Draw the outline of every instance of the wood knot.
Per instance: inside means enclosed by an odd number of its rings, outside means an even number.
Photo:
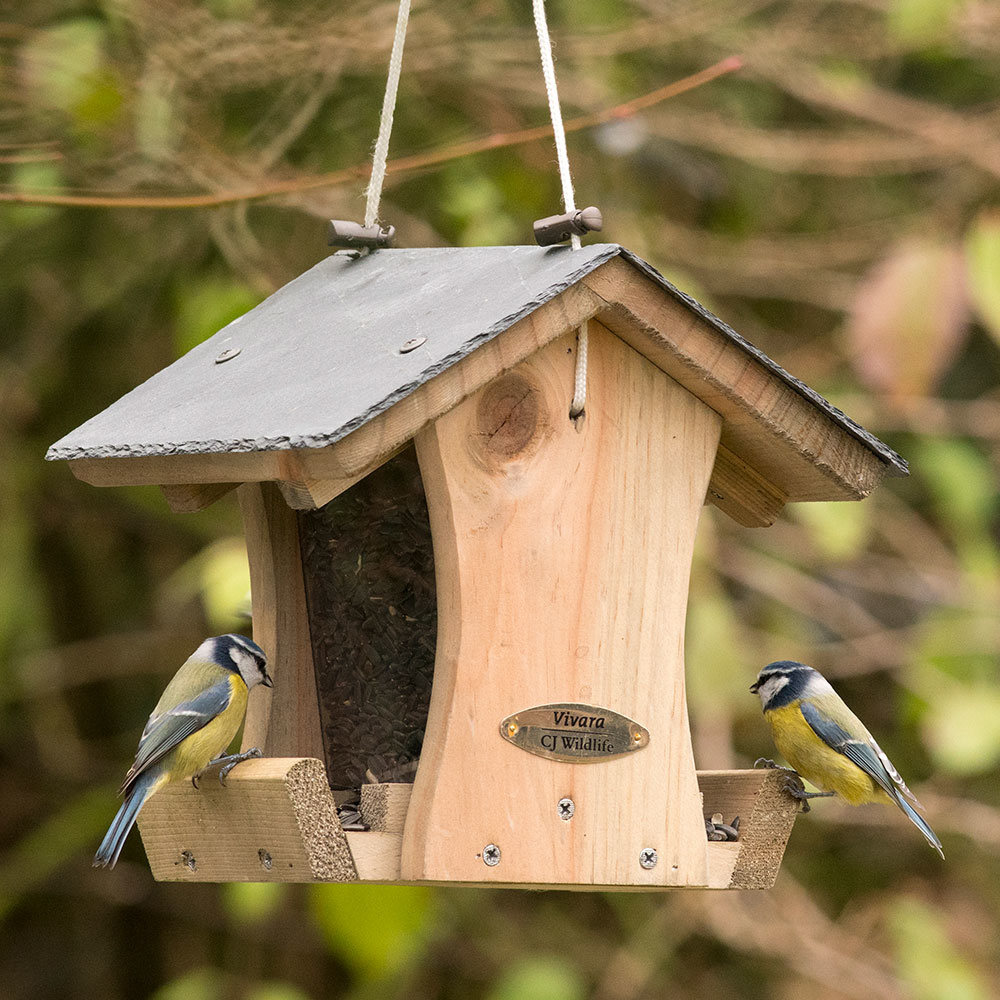
[[[521,373],[511,372],[500,377],[486,387],[480,399],[477,414],[477,432],[484,451],[500,459],[509,459],[522,453],[535,438],[540,425],[544,422],[541,394],[536,386]]]

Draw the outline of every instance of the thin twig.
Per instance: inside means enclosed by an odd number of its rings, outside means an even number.
[[[40,194],[22,191],[0,190],[0,201],[39,205],[111,208],[181,209],[213,207],[247,201],[255,201],[320,188],[333,186],[368,177],[372,166],[366,162],[324,174],[276,182],[242,191],[180,195],[128,195]],[[630,117],[639,111],[708,83],[717,78],[740,69],[743,63],[736,57],[729,57],[701,71],[633,99],[603,110],[565,121],[565,131],[578,131],[618,118]],[[397,159],[387,164],[387,175],[425,168],[481,152],[534,142],[552,136],[551,124],[508,132],[504,132]]]

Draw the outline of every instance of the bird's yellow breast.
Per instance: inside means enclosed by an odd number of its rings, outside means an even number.
[[[799,709],[799,701],[765,712],[765,718],[769,723],[775,745],[781,754],[801,776],[822,790],[834,792],[851,804],[888,801],[888,796],[871,778],[848,758],[825,743],[811,728]]]
[[[168,781],[191,777],[206,766],[211,760],[225,752],[235,736],[244,718],[248,697],[248,689],[241,677],[235,673],[230,675],[231,698],[228,706],[209,723],[182,741],[176,749],[169,754]]]

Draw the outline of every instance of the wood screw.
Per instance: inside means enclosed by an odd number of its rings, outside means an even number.
[[[575,809],[575,803],[571,798],[565,797],[559,800],[558,806],[559,815],[562,820],[568,821],[574,815]]]
[[[641,867],[648,870],[654,868],[658,861],[658,854],[656,850],[652,848],[645,848],[640,852],[639,861]]]
[[[494,867],[499,864],[501,857],[501,853],[500,848],[496,845],[491,843],[485,846],[482,852],[482,858],[484,863],[490,867]]]

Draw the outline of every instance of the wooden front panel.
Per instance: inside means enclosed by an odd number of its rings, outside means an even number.
[[[427,732],[404,834],[401,877],[475,882],[654,886],[707,884],[705,833],[691,748],[683,676],[684,620],[695,531],[711,474],[720,432],[719,416],[603,327],[591,322],[586,417],[578,428],[568,419],[576,353],[576,334],[560,338],[488,385],[420,433],[417,446],[434,539],[438,600],[437,655]],[[500,737],[500,720],[530,707],[562,702],[587,704],[621,713],[650,731],[649,746],[620,758],[585,764],[550,760],[526,752]],[[485,846],[500,848],[500,862],[492,868],[483,862]],[[570,820],[560,818],[558,802],[571,797],[576,810]],[[640,853],[650,847],[658,853],[655,867],[640,867]]]

